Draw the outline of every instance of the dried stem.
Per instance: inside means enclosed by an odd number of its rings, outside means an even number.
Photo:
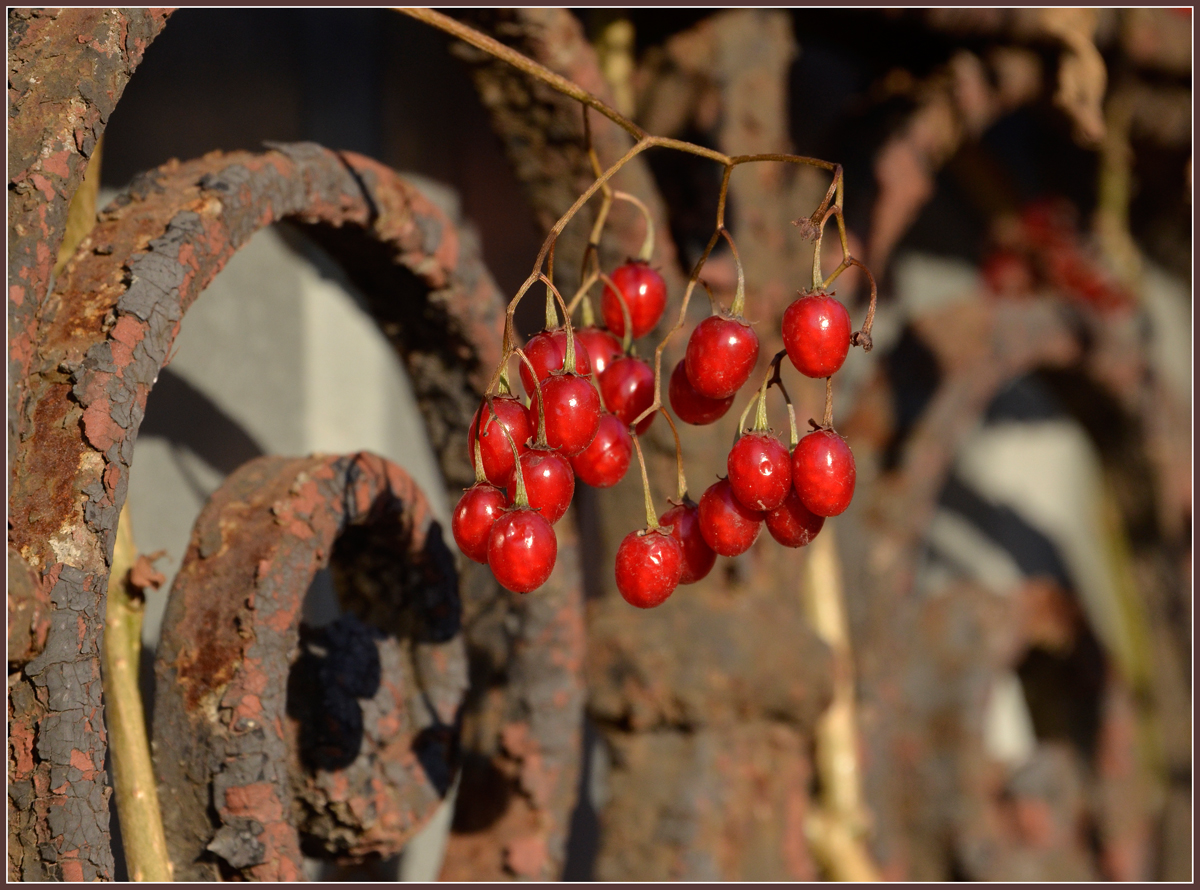
[[[129,585],[129,574],[136,561],[137,553],[132,536],[129,510],[127,501],[119,519],[106,607],[102,662],[106,720],[109,732],[117,810],[121,827],[128,873],[134,881],[172,881],[173,877],[166,844],[138,680],[144,600]]]
[[[832,429],[833,425],[833,410],[832,387],[832,376],[826,378],[826,387],[824,415],[822,425],[823,429]]]
[[[878,881],[883,878],[864,844],[867,822],[862,798],[855,701],[854,668],[844,601],[844,590],[832,527],[828,522],[810,546],[804,569],[803,593],[804,605],[813,630],[830,648],[834,661],[833,700],[819,720],[815,732],[815,760],[821,788],[819,807],[810,817],[808,832],[813,851],[835,881]]]

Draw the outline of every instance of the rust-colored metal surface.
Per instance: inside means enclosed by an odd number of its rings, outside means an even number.
[[[177,880],[215,879],[237,874],[254,880],[302,880],[301,833],[310,851],[329,856],[394,855],[422,827],[449,789],[456,764],[458,710],[468,682],[457,573],[423,494],[402,469],[374,455],[362,453],[345,457],[259,458],[243,466],[213,495],[197,520],[186,557],[173,585],[157,652],[154,745],[158,780],[172,802],[163,813]],[[332,561],[346,614],[333,624],[315,630],[301,623],[303,600],[315,574]]]
[[[12,449],[16,405],[24,377],[30,372],[38,338],[38,312],[46,296],[52,270],[66,227],[68,206],[83,177],[88,161],[129,79],[171,13],[171,9],[24,9],[8,10],[8,95],[9,101],[8,162],[9,202],[8,278],[9,440]]]
[[[523,880],[559,880],[565,859],[568,828],[577,796],[585,696],[584,673],[585,636],[579,541],[573,532],[574,506],[555,527],[559,547],[557,562],[549,581],[535,592],[522,595],[502,591],[491,595],[482,608],[476,598],[467,639],[473,651],[471,700],[464,719],[463,772],[441,878],[454,881]]]
[[[478,257],[462,249],[454,227],[440,211],[393,171],[367,158],[301,143],[278,146],[264,153],[215,153],[188,163],[173,162],[141,176],[108,207],[62,273],[46,303],[30,373],[18,385],[17,445],[10,453],[9,541],[48,587],[51,607],[45,649],[10,681],[11,735],[38,757],[10,760],[10,875],[24,877],[111,876],[98,652],[108,574],[119,511],[125,499],[133,447],[150,389],[167,359],[184,313],[233,253],[261,226],[291,218],[315,234],[365,287],[383,329],[405,359],[429,435],[450,486],[468,484],[472,474],[461,443],[489,367],[498,359],[503,306]],[[41,861],[54,863],[45,876]]]

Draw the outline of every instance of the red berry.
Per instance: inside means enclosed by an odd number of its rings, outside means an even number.
[[[652,608],[662,603],[679,586],[684,562],[682,547],[672,535],[661,530],[644,530],[629,533],[620,544],[616,555],[615,574],[618,589],[625,600],[638,608]]]
[[[698,393],[711,399],[724,399],[733,396],[748,379],[756,364],[759,350],[758,338],[748,324],[742,320],[720,315],[713,315],[701,322],[692,333],[686,349],[685,364],[688,379]]]
[[[643,261],[631,261],[616,269],[609,277],[624,298],[631,319],[633,339],[638,339],[651,332],[662,316],[666,305],[666,285],[661,275]],[[608,329],[619,338],[625,335],[625,324],[620,299],[610,287],[606,286],[602,297],[601,308]]]
[[[805,507],[793,488],[788,494],[782,504],[767,513],[765,521],[769,532],[774,539],[784,546],[794,548],[805,546],[812,541],[823,526],[825,518],[813,513]]]
[[[593,326],[575,329],[578,340],[582,342],[587,352],[593,374],[598,378],[603,374],[613,360],[623,355],[623,351],[620,340],[609,331]]]
[[[671,535],[681,544],[683,556],[683,570],[680,580],[680,584],[691,584],[706,577],[715,563],[716,554],[704,539],[701,531],[697,506],[688,499],[682,504],[674,506],[660,517],[659,522],[665,528],[671,526]]]
[[[507,504],[504,491],[489,483],[480,482],[467,489],[456,506],[452,519],[452,531],[454,539],[464,555],[476,562],[486,564],[488,542],[492,526]]]
[[[535,511],[524,509],[505,511],[495,522],[488,540],[488,564],[499,583],[511,592],[525,593],[540,587],[551,575],[557,556],[557,540],[550,523]]]
[[[544,396],[546,441],[550,447],[568,456],[578,455],[592,443],[598,429],[602,409],[599,396],[589,377],[566,373],[553,373],[541,382],[541,391]],[[532,398],[529,410],[530,423],[536,428],[539,418],[538,410],[539,398],[536,391]]]
[[[823,293],[802,295],[785,310],[782,323],[782,335],[789,358],[800,373],[813,378],[829,377],[842,366],[850,347],[851,325],[849,316],[844,306],[836,299]]]
[[[625,424],[614,415],[605,412],[600,419],[599,428],[593,441],[583,452],[571,458],[570,462],[577,478],[595,488],[605,488],[613,486],[623,478],[630,465],[633,448],[632,439]]]
[[[599,380],[600,390],[606,407],[626,425],[630,425],[654,402],[654,371],[646,362],[631,356],[623,356],[612,363]],[[636,427],[637,435],[643,435],[653,421],[656,414],[651,414]]]
[[[533,447],[521,455],[521,466],[530,508],[539,512],[551,524],[556,523],[565,513],[574,493],[574,473],[568,460],[556,451],[544,448]],[[513,505],[515,483],[510,489],[508,504]]]
[[[793,485],[804,506],[819,516],[826,517],[838,515],[848,507],[853,495],[856,477],[854,458],[844,439],[833,430],[817,430],[804,436],[794,451],[792,465]]]
[[[735,399],[732,395],[724,399],[710,399],[697,392],[688,379],[685,366],[685,360],[679,360],[670,376],[668,392],[669,401],[676,415],[686,423],[694,425],[706,425],[714,422],[726,413]]]
[[[731,557],[739,555],[749,549],[758,537],[764,517],[762,512],[749,509],[736,499],[727,480],[721,479],[706,490],[700,501],[698,512],[702,536],[707,544],[718,554]]]
[[[512,449],[503,431],[492,417],[485,402],[476,413],[471,424],[468,437],[471,465],[474,466],[474,448],[481,412],[485,417],[482,435],[479,440],[484,473],[489,482],[500,487],[508,486],[515,462]],[[528,449],[526,443],[536,430],[525,407],[514,396],[492,397],[491,403],[501,426],[508,430],[520,453]]]
[[[560,371],[564,369],[566,352],[566,341],[565,328],[548,331],[544,330],[532,336],[523,349],[527,358],[537,371],[538,382],[544,381],[552,371]],[[588,353],[576,335],[575,340],[576,362],[576,373],[585,376],[592,372]],[[521,361],[520,366],[520,376],[527,396],[532,397],[536,389],[528,367]]]
[[[734,496],[744,505],[752,510],[767,511],[776,508],[783,502],[792,486],[791,457],[786,447],[774,436],[768,433],[753,432],[742,436],[734,445],[727,459],[728,480]]]

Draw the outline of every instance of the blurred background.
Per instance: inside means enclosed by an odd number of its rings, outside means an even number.
[[[580,710],[563,763],[574,789],[565,812],[543,813],[536,794],[504,774],[470,707],[464,719],[464,768],[456,796],[398,861],[312,865],[310,877],[621,880],[967,879],[972,880],[1188,880],[1191,874],[1192,432],[1192,70],[1190,9],[611,10],[464,11],[469,22],[584,84],[650,131],[733,152],[790,151],[843,164],[848,241],[880,286],[872,352],[854,350],[835,380],[835,423],[852,445],[860,474],[855,502],[806,552],[781,554],[769,539],[653,612],[633,614],[611,588],[614,545],[639,522],[641,490],[633,474],[611,492],[580,491],[572,521],[601,544],[581,554],[587,635]],[[365,154],[409,175],[473,235],[502,293],[512,295],[528,274],[547,227],[589,181],[577,107],[528,88],[432,28],[388,10],[180,9],[150,47],[107,125],[101,158],[102,198],[167,160],[304,139]],[[374,450],[410,469],[446,521],[449,501],[399,362],[344,273],[286,223],[256,234],[194,306],[148,404],[128,496],[139,550],[160,551],[169,586],[202,503],[238,465],[259,454]],[[730,215],[766,360],[778,347],[778,316],[810,278],[812,247],[791,223],[817,207],[830,179],[812,168],[738,167],[730,188]],[[721,168],[692,156],[657,151],[616,180],[651,204],[662,223],[654,260],[668,280],[672,307],[712,231]],[[743,398],[718,426],[682,433],[694,498],[721,472]],[[646,438],[658,503],[673,493],[674,444],[661,421]],[[602,254],[609,270],[641,239],[638,219],[616,214]],[[524,817],[558,825],[532,855],[509,836],[523,795]],[[703,273],[726,304],[734,289],[732,256],[718,249]],[[857,324],[867,307],[866,280],[851,271],[834,286]],[[591,217],[559,244],[560,284],[570,284]],[[788,376],[800,420],[819,415],[823,390]],[[338,614],[330,581],[319,578],[308,600],[312,624]],[[829,629],[811,610],[820,584],[842,615]],[[151,601],[144,642],[153,650],[163,602]],[[537,299],[518,318],[526,336],[542,325]],[[617,136],[598,126],[597,151],[611,164]],[[836,238],[826,237],[826,273],[841,260]],[[485,644],[469,638],[473,660],[486,662]],[[480,667],[490,689],[507,680]]]

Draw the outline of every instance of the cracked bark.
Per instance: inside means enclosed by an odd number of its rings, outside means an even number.
[[[8,163],[9,199],[9,378],[17,384],[29,373],[38,337],[38,312],[45,298],[56,256],[66,228],[68,207],[109,118],[146,49],[164,27],[171,9],[10,9],[8,13],[9,53],[9,122]],[[19,384],[9,388],[9,450],[13,451],[21,417],[13,408],[20,398]]]
[[[378,456],[362,453],[343,457],[257,458],[236,471],[209,500],[196,523],[186,557],[171,591],[156,660],[157,687],[154,734],[158,782],[173,798],[163,820],[177,880],[215,880],[235,872],[250,880],[302,880],[301,836],[324,856],[394,855],[424,825],[448,791],[456,768],[457,719],[467,680],[457,573],[424,495],[403,470]],[[302,600],[316,572],[332,561],[346,617],[317,631],[301,624]]]
[[[61,275],[48,299],[30,374],[21,383],[22,433],[10,458],[10,542],[50,589],[50,624],[44,651],[10,681],[10,873],[20,877],[111,877],[98,654],[108,576],[119,510],[124,503],[134,443],[150,390],[165,362],[185,311],[240,245],[262,226],[286,217],[308,228],[361,283],[383,329],[407,365],[430,438],[449,486],[463,487],[472,477],[464,449],[449,444],[462,442],[489,367],[498,359],[503,305],[479,258],[464,250],[451,223],[415,189],[386,167],[359,156],[302,144],[277,146],[266,153],[213,154],[189,163],[172,162],[140,177],[105,212]]]

